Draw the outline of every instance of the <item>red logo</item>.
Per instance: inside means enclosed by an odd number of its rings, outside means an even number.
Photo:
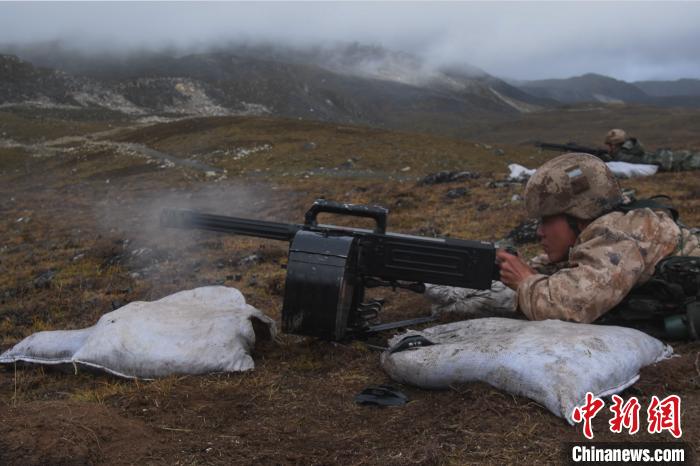
[[[681,398],[677,395],[670,395],[661,400],[656,396],[652,396],[647,411],[648,432],[652,434],[668,431],[676,438],[680,438],[682,434],[681,423]],[[640,428],[639,414],[641,409],[641,405],[636,397],[631,397],[626,403],[619,395],[612,395],[613,404],[609,407],[613,415],[609,422],[610,431],[614,433],[622,433],[625,428],[630,435],[636,434]],[[583,406],[575,407],[572,413],[572,420],[576,423],[583,423],[583,433],[586,438],[594,439],[592,420],[606,404],[602,399],[588,392]]]
[[[636,397],[630,398],[627,402],[623,404],[623,399],[617,395],[612,395],[613,404],[610,408],[614,415],[612,419],[609,422],[611,432],[617,433],[621,433],[623,428],[628,429],[628,432],[631,436],[639,431],[639,418],[640,404]]]
[[[574,408],[572,415],[572,419],[577,423],[584,422],[583,431],[586,438],[593,439],[594,436],[592,430],[592,420],[603,407],[605,402],[601,399],[596,397],[589,391],[586,395],[586,402],[584,406]]]
[[[660,401],[657,396],[652,396],[651,402],[647,410],[648,422],[648,433],[660,433],[666,429],[676,438],[680,438],[682,434],[680,419],[680,410],[681,400],[679,396],[675,395],[671,395]]]

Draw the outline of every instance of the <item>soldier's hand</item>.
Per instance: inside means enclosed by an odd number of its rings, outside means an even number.
[[[536,271],[529,266],[519,257],[502,250],[498,250],[496,253],[496,258],[500,268],[500,281],[513,290],[517,290],[520,283],[528,277],[537,273]]]

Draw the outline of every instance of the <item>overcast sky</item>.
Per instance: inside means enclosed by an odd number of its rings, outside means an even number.
[[[0,43],[25,43],[61,39],[74,46],[94,49],[107,48],[127,50],[173,46],[197,50],[228,40],[277,41],[301,46],[356,41],[413,53],[435,64],[472,64],[500,77],[522,79],[565,77],[595,72],[626,80],[700,78],[700,2],[525,2],[411,3],[397,2],[375,3],[298,3],[294,2],[234,3],[4,3],[0,4]]]

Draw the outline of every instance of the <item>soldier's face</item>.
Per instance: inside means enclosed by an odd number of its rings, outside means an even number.
[[[577,237],[567,221],[565,215],[555,215],[542,218],[538,227],[537,233],[543,248],[549,259],[553,263],[561,262],[568,259],[568,253],[570,248],[575,244]]]
[[[621,145],[622,144],[613,144],[607,143],[606,145],[610,154],[612,154],[616,152],[620,149]]]

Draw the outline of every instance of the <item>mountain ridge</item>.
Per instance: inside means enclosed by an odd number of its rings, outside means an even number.
[[[115,112],[128,117],[173,117],[241,115],[266,115],[399,129],[458,134],[467,122],[478,120],[500,121],[561,106],[588,104],[636,104],[667,107],[700,107],[700,80],[658,81],[631,83],[594,73],[563,79],[520,81],[502,79],[472,65],[432,66],[409,53],[389,50],[380,46],[355,43],[303,49],[269,44],[220,47],[196,53],[180,54],[168,50],[125,55],[88,55],[62,49],[60,44],[48,43],[44,47],[11,49],[21,56],[0,55],[0,108],[26,107],[63,109],[73,111]],[[686,88],[691,95],[675,95]]]
[[[700,80],[690,79],[682,79],[675,81],[639,81],[631,83],[595,73],[587,73],[583,75],[568,78],[525,81],[521,81],[513,84],[525,92],[544,98],[553,99],[565,104],[575,104],[596,102],[600,103],[623,104],[640,104],[667,107],[700,107]]]
[[[395,128],[419,127],[436,130],[445,125],[457,130],[462,121],[477,118],[502,118],[540,109],[555,102],[532,96],[486,73],[477,76],[434,70],[415,80],[409,79],[414,71],[425,71],[407,55],[387,55],[393,60],[390,67],[365,67],[361,73],[292,60],[283,62],[221,52],[209,52],[175,57],[167,55],[138,56],[128,60],[95,62],[90,69],[82,62],[72,67],[85,70],[80,74],[71,74],[69,70],[54,70],[35,66],[30,63],[8,55],[0,56],[0,62],[7,64],[7,71],[0,80],[0,106],[32,105],[103,108],[131,115],[212,115],[271,114],[287,117]]]

